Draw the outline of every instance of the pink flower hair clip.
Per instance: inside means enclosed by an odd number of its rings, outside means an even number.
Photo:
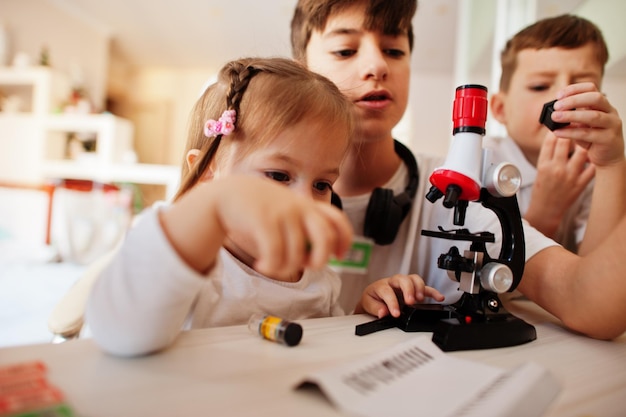
[[[216,136],[220,134],[226,136],[230,134],[235,128],[234,124],[236,119],[236,110],[225,110],[217,121],[210,118],[205,124],[204,129],[204,135],[207,137],[211,137]]]

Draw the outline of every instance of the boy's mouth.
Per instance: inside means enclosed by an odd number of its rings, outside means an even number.
[[[378,92],[372,92],[367,94],[363,96],[359,99],[356,101],[367,102],[380,102],[389,100],[390,98],[389,94],[385,92],[381,91],[376,91]]]
[[[362,101],[378,101],[387,99],[388,98],[384,95],[369,95],[371,96],[366,96],[362,98]]]

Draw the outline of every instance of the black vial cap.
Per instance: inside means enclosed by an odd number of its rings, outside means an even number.
[[[284,331],[284,343],[289,346],[293,346],[298,345],[301,340],[303,334],[303,330],[300,324],[294,323],[288,323]]]

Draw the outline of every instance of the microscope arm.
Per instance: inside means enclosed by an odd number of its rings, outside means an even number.
[[[511,270],[513,274],[513,283],[511,287],[508,291],[511,292],[518,286],[522,278],[525,264],[525,242],[522,221],[520,216],[511,215],[511,213],[519,213],[519,209],[517,199],[515,195],[508,197],[495,197],[486,189],[482,187],[479,200],[484,207],[493,211],[497,216],[501,226],[502,236],[502,245],[498,259],[494,261],[507,265]]]

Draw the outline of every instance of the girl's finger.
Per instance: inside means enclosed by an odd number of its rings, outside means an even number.
[[[302,268],[305,262],[306,257],[308,256],[306,252],[306,239],[304,235],[305,229],[303,225],[299,213],[293,216],[289,215],[279,223],[278,227],[284,237],[283,256],[283,264],[286,269],[291,270],[296,270]]]
[[[335,245],[333,249],[333,254],[339,258],[342,258],[352,245],[353,235],[353,229],[345,213],[335,207],[324,204],[322,209],[334,230],[335,235]]]
[[[252,231],[252,238],[258,250],[258,254],[254,267],[260,272],[265,275],[271,275],[284,263],[283,260],[282,246],[283,236],[279,233],[275,227],[264,228],[260,223],[256,229],[256,233]]]
[[[327,263],[330,256],[336,245],[337,236],[334,228],[329,222],[324,214],[318,211],[311,211],[305,215],[303,221],[307,239],[305,246],[308,251],[308,260],[307,265],[313,268],[318,268],[323,267]]]

